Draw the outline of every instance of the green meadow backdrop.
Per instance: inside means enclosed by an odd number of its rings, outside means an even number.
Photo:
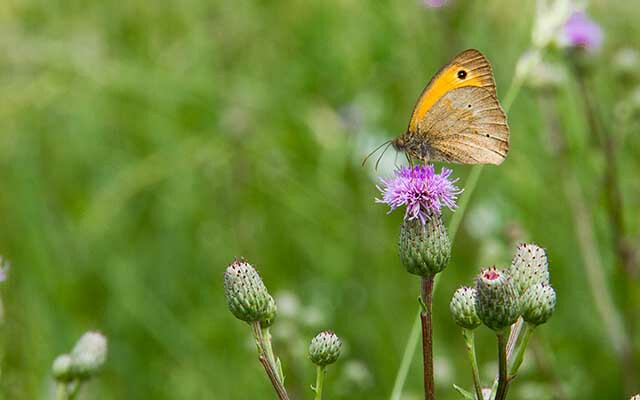
[[[378,176],[389,177],[397,155],[388,150],[377,172],[360,161],[375,146],[404,131],[417,96],[435,71],[458,51],[472,47],[483,51],[493,64],[499,96],[503,98],[512,81],[517,61],[531,45],[536,1],[457,0],[442,8],[428,8],[419,0],[366,2],[348,0],[300,1],[71,1],[7,0],[0,5],[0,252],[13,263],[7,280],[0,284],[2,320],[0,327],[0,394],[3,399],[49,399],[52,395],[51,362],[88,329],[98,329],[109,338],[109,358],[101,376],[84,387],[80,399],[273,399],[275,395],[257,360],[249,329],[227,310],[221,281],[225,267],[242,255],[256,266],[282,311],[273,329],[275,350],[281,357],[292,398],[311,398],[315,370],[305,355],[309,340],[320,330],[333,329],[344,341],[343,356],[329,371],[324,393],[327,399],[383,399],[389,396],[417,308],[418,278],[407,273],[398,260],[396,247],[402,211],[386,215],[387,207],[376,203]],[[640,7],[628,0],[591,1],[587,12],[604,29],[603,47],[589,56],[589,87],[604,134],[612,139],[616,173],[612,178],[602,143],[591,134],[580,87],[561,50],[550,49],[544,54],[567,73],[553,92],[541,93],[524,84],[510,110],[511,150],[502,166],[485,166],[454,243],[452,264],[443,272],[434,297],[434,331],[437,392],[439,399],[460,399],[451,384],[472,387],[461,333],[450,317],[448,304],[455,287],[469,284],[482,266],[508,266],[518,241],[532,241],[546,248],[558,304],[552,320],[537,330],[522,370],[509,393],[513,399],[622,399],[640,390],[640,369],[635,369],[635,389],[623,382],[630,365],[620,358],[618,326],[637,357],[640,339],[629,322],[638,317],[637,250],[640,246],[640,100],[635,72],[621,73],[615,61],[620,49],[640,47]],[[493,334],[481,327],[477,337],[481,374],[487,384],[497,369]],[[415,355],[403,399],[422,398],[421,355]],[[471,167],[452,166],[462,188]],[[621,193],[621,201],[610,207],[610,191]],[[615,211],[621,214],[622,225],[612,220]],[[630,255],[621,258],[620,242]]]

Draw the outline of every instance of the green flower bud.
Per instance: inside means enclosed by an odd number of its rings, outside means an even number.
[[[264,328],[270,327],[273,323],[276,317],[277,311],[277,307],[275,301],[271,295],[269,295],[269,299],[267,311],[265,316],[261,321],[261,326]]]
[[[399,255],[408,272],[420,276],[432,276],[443,270],[447,265],[450,259],[451,251],[451,245],[447,232],[440,215],[432,215],[426,221],[424,225],[419,219],[405,220],[402,224],[399,241]]]
[[[71,372],[75,378],[84,379],[88,379],[97,373],[105,363],[107,355],[107,340],[105,336],[98,332],[91,331],[85,333],[78,341],[71,352]]]
[[[224,285],[227,302],[230,311],[239,319],[248,322],[261,321],[275,315],[275,303],[274,303],[257,271],[248,263],[243,259],[232,262],[226,270],[224,276]]]
[[[493,267],[488,269],[483,269],[480,274],[476,279],[476,288],[477,292],[476,303],[476,311],[480,319],[486,326],[495,331],[501,331],[515,322],[520,314],[521,308],[518,293],[512,279],[504,272]]]
[[[545,323],[551,316],[554,310],[556,302],[556,294],[554,290],[549,284],[543,283],[539,283],[528,288],[521,300],[522,304],[522,315],[524,320],[532,324],[537,325]]]
[[[548,262],[545,250],[534,244],[520,244],[517,249],[511,265],[510,274],[518,290],[519,295],[523,295],[530,286],[540,283],[549,283],[549,277]]]
[[[317,365],[323,367],[333,363],[339,358],[342,343],[338,336],[332,331],[324,331],[315,336],[312,340],[309,349],[309,355],[312,362]]]
[[[55,359],[52,366],[52,375],[56,381],[64,382],[68,382],[73,379],[73,375],[71,370],[72,360],[71,356],[67,354],[62,354]]]
[[[456,290],[450,303],[450,309],[455,321],[457,325],[467,329],[474,329],[479,326],[481,322],[476,312],[476,308],[475,304],[477,295],[476,289],[467,287],[462,287]]]

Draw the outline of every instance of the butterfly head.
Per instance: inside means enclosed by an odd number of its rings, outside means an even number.
[[[396,151],[404,151],[406,147],[406,143],[404,135],[400,136],[393,140],[392,141],[391,143],[393,147]]]

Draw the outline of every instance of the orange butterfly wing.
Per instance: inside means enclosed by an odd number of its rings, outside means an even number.
[[[449,63],[440,69],[427,85],[421,94],[414,108],[410,121],[408,129],[409,132],[416,132],[419,124],[431,107],[442,97],[448,92],[457,88],[472,86],[488,89],[495,97],[496,93],[496,89],[491,66],[486,58],[480,51],[473,49],[469,49],[460,53]]]

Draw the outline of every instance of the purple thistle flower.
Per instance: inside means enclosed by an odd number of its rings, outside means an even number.
[[[10,262],[4,259],[0,255],[0,282],[3,282],[7,280],[10,267]]]
[[[575,47],[582,47],[588,50],[596,50],[601,46],[603,35],[601,27],[596,22],[592,20],[582,11],[575,11],[566,22],[564,28],[564,33],[569,45]]]
[[[455,201],[462,191],[453,184],[459,179],[449,179],[452,171],[443,167],[440,174],[436,174],[433,165],[418,165],[412,168],[404,167],[395,171],[395,176],[388,180],[380,179],[384,187],[376,186],[382,195],[382,199],[376,199],[376,203],[384,203],[390,206],[390,212],[401,206],[406,205],[405,220],[419,219],[423,225],[433,215],[439,215],[443,205],[453,211],[457,206]]]
[[[428,8],[439,8],[445,6],[450,1],[446,0],[422,0],[423,5]]]

